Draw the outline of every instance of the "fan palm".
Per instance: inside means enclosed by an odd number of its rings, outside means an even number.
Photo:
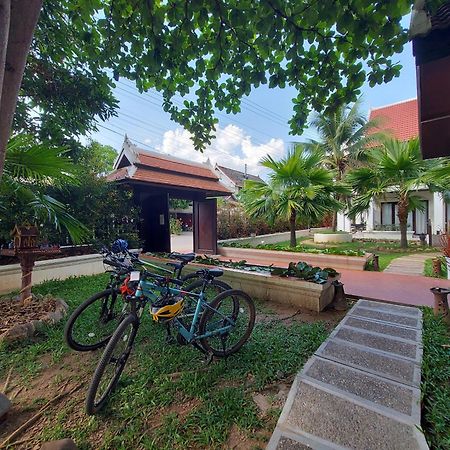
[[[378,125],[378,120],[367,120],[365,116],[360,112],[361,100],[359,100],[352,105],[344,105],[337,108],[334,112],[321,114],[316,114],[309,124],[318,132],[319,139],[310,141],[308,146],[317,147],[324,153],[323,164],[327,167],[335,171],[336,181],[341,181],[348,170],[363,165],[366,160],[367,148],[374,142],[380,139],[382,133],[374,132]],[[333,230],[336,226],[336,211],[333,215]],[[341,201],[346,200],[341,197]]]
[[[347,180],[354,190],[355,194],[353,198],[350,211],[351,215],[363,212],[368,209],[373,198],[379,198],[388,193],[396,193],[398,197],[398,214],[401,236],[401,248],[407,248],[407,220],[409,211],[416,209],[424,209],[424,204],[421,198],[416,195],[417,190],[425,185],[431,190],[444,191],[445,179],[439,176],[429,177],[433,172],[437,173],[436,168],[442,161],[423,160],[421,155],[419,141],[415,139],[405,142],[392,139],[384,139],[381,146],[372,149],[368,158],[368,166],[350,171],[347,176]]]
[[[26,135],[18,135],[10,139],[7,149],[4,172],[0,185],[0,210],[6,211],[10,214],[14,211],[16,223],[51,222],[56,228],[65,227],[74,243],[80,242],[87,233],[87,229],[67,211],[66,206],[52,197],[46,194],[46,190],[50,187],[58,187],[62,188],[66,185],[77,183],[76,167],[69,158],[64,157],[64,149],[51,147],[36,142],[32,136]]]
[[[284,158],[276,162],[271,156],[267,156],[261,160],[260,164],[270,170],[268,182],[261,181],[247,180],[243,189],[239,195],[248,214],[253,217],[263,217],[272,222],[278,217],[283,216],[289,220],[290,226],[290,247],[296,247],[296,221],[298,217],[302,216],[310,221],[316,221],[332,211],[339,209],[342,205],[332,196],[336,191],[346,192],[345,188],[341,187],[334,182],[334,174],[321,165],[323,154],[318,150],[306,149],[302,144],[297,144]]]

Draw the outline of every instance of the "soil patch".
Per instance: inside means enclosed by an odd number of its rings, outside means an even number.
[[[295,322],[305,323],[324,322],[328,330],[330,331],[335,328],[342,319],[346,315],[347,311],[326,310],[319,313],[305,309],[292,306],[288,304],[282,304],[269,301],[262,302],[265,311],[271,311],[266,313],[258,313],[256,317],[256,322],[268,323],[268,322],[280,320],[287,324]]]
[[[10,434],[38,412],[40,408],[63,391],[68,391],[77,385],[83,379],[88,380],[99,357],[98,352],[82,354],[72,352],[55,364],[51,364],[51,355],[45,355],[40,361],[43,370],[30,381],[24,381],[18,373],[12,372],[9,385],[6,394],[12,402],[12,407],[6,420],[0,428],[0,444]],[[85,389],[80,389],[72,394],[52,404],[46,413],[20,435],[16,440],[31,439],[15,448],[32,448],[39,440],[39,432],[49,423],[71,402],[77,403],[73,420],[86,419],[82,405],[85,397]],[[0,384],[3,388],[6,379],[1,379]],[[37,436],[34,440],[32,436]]]
[[[33,295],[32,299],[24,303],[16,297],[6,297],[0,298],[0,309],[2,312],[0,319],[0,335],[4,332],[16,325],[20,325],[28,323],[34,320],[39,320],[46,316],[50,312],[54,312],[58,304],[56,299],[50,296],[37,296]]]

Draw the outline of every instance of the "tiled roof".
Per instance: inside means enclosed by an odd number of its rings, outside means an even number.
[[[113,181],[120,180],[126,178],[127,174],[127,167],[123,167],[121,168],[116,170],[110,173],[106,176],[107,181]]]
[[[243,172],[222,166],[216,166],[229,178],[232,180],[235,185],[241,188],[244,184],[245,180],[248,179],[256,181],[262,181],[260,177],[255,175],[247,174],[247,175]]]
[[[218,192],[226,194],[231,193],[216,179],[192,176],[187,173],[183,174],[163,171],[146,168],[138,168],[132,179],[138,181],[149,182],[149,183],[200,190],[204,190],[210,192]]]
[[[418,105],[417,99],[413,99],[378,108],[373,108],[370,112],[369,120],[377,119],[379,121],[379,125],[376,129],[372,129],[370,133],[380,132],[380,131],[389,133],[393,137],[400,140],[405,141],[419,136]]]
[[[206,195],[228,195],[232,193],[220,183],[218,178],[211,169],[203,165],[155,153],[139,152],[137,160],[135,164],[125,167],[120,168],[111,173],[107,177],[107,181],[112,181],[127,180],[148,183],[152,185],[160,185],[164,187],[170,187],[181,189],[204,191]]]
[[[143,166],[155,168],[184,174],[188,173],[192,175],[218,180],[218,177],[208,168],[202,165],[193,163],[183,160],[170,157],[171,156],[162,155],[152,152],[139,152],[137,165],[142,164]]]

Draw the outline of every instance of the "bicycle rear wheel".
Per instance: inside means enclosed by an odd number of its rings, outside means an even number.
[[[182,314],[178,318],[186,328],[190,328],[198,300],[196,296],[191,295],[187,295],[184,297],[185,301]],[[208,283],[204,290],[204,300],[211,302],[219,293],[232,289],[227,283],[215,279]],[[204,282],[203,279],[199,279],[188,285],[184,290],[190,293],[198,294],[202,291]]]
[[[207,307],[203,313],[199,325],[199,334],[216,333],[210,336],[200,339],[201,346],[206,350],[219,357],[224,357],[232,354],[238,351],[245,343],[249,338],[254,326],[255,320],[255,307],[252,299],[245,292],[238,290],[228,290],[219,294],[210,304],[211,309]]]
[[[123,371],[131,351],[139,325],[139,320],[134,314],[130,314],[122,321],[117,329],[112,336],[97,366],[88,390],[86,401],[86,413],[92,415],[99,411],[104,405],[110,393],[114,390]]]
[[[126,306],[123,302],[116,289],[107,289],[104,291],[97,293],[77,307],[66,323],[64,333],[65,339],[69,347],[78,351],[92,351],[106,345],[112,335],[125,315]]]

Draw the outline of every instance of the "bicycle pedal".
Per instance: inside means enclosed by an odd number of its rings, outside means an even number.
[[[202,362],[206,365],[208,365],[212,363],[213,359],[214,356],[212,352],[207,352],[209,353],[205,353],[204,358]]]
[[[171,335],[167,335],[169,336],[166,336],[165,343],[169,345],[172,345],[177,343],[176,339]]]

